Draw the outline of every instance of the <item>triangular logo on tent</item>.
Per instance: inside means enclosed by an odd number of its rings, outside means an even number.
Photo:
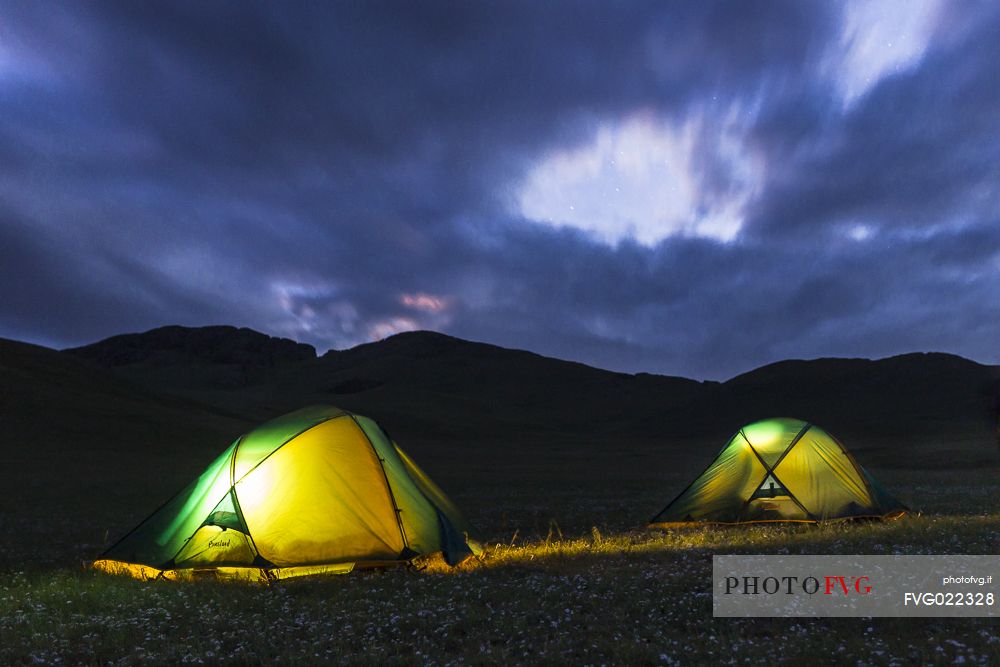
[[[785,487],[772,474],[768,474],[766,478],[751,496],[751,499],[768,498],[773,498],[785,496],[791,496]]]

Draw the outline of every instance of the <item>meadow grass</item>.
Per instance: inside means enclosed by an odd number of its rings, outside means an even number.
[[[1000,515],[993,505],[1000,492],[995,471],[956,474],[928,471],[897,472],[889,476],[922,501],[923,515],[887,522],[644,531],[634,527],[670,499],[660,484],[624,486],[618,481],[588,484],[589,494],[572,484],[472,485],[453,494],[477,525],[494,527],[483,534],[485,554],[454,569],[430,559],[421,569],[356,572],[349,575],[285,581],[270,585],[142,582],[86,571],[76,559],[94,553],[105,515],[95,506],[90,522],[52,515],[44,526],[27,511],[2,515],[4,531],[33,528],[27,541],[6,543],[0,557],[0,664],[260,663],[445,664],[756,664],[763,663],[909,664],[1000,663],[1000,636],[997,619],[729,619],[712,617],[711,556],[723,553],[818,553],[833,554],[1000,553]]]

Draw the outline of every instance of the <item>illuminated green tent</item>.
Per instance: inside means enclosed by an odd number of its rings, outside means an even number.
[[[105,552],[94,564],[96,569],[146,578],[180,579],[202,577],[265,580],[402,563],[420,555],[440,552],[451,566],[471,555],[474,543],[466,537],[464,521],[455,506],[373,420],[332,407],[312,407],[277,418],[240,437],[193,482]]]
[[[714,462],[660,513],[651,520],[651,526],[658,527],[696,523],[808,522],[855,518],[895,518],[905,513],[906,508],[883,489],[836,438],[817,426],[795,419],[779,418],[756,422],[740,429],[725,445]]]

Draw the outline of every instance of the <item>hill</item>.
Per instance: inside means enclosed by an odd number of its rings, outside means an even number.
[[[211,361],[210,351],[193,351],[185,345],[196,335],[176,338],[185,341],[184,354],[163,351],[161,330],[114,339],[66,352],[102,364],[120,376],[147,387],[166,391],[258,419],[275,415],[312,403],[331,403],[377,416],[391,429],[422,441],[458,441],[472,444],[503,443],[512,447],[525,438],[535,443],[541,438],[578,441],[582,435],[591,441],[610,431],[615,423],[632,418],[636,409],[647,412],[658,409],[664,401],[683,402],[701,394],[711,385],[681,378],[615,373],[522,351],[475,343],[432,332],[405,333],[347,350],[330,352],[321,357],[285,358],[240,372],[240,382],[224,382],[219,379],[233,376],[233,364],[227,361]]]
[[[740,424],[781,414],[813,420],[841,437],[871,465],[917,467],[929,465],[972,466],[997,463],[996,414],[1000,369],[946,354],[907,354],[880,360],[846,359],[790,360],[769,365],[720,383],[646,374],[624,374],[430,332],[412,332],[316,357],[311,348],[243,329],[170,327],[116,338],[67,352],[101,364],[118,375],[151,390],[163,390],[254,422],[311,403],[330,403],[375,416],[402,440],[439,456],[460,450],[492,465],[507,466],[510,458],[529,454],[543,462],[583,469],[597,459],[628,458],[637,469],[667,457],[685,465],[705,460]]]
[[[316,359],[316,351],[312,346],[287,339],[272,337],[250,329],[227,326],[211,326],[195,328],[166,326],[143,333],[117,335],[92,344],[66,351],[72,355],[150,383],[150,378],[155,378],[157,387],[183,391],[197,387],[233,388],[253,383],[265,369],[298,361],[310,361]]]

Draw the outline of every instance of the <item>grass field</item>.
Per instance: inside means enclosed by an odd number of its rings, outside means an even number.
[[[547,474],[501,483],[485,471],[471,477],[444,469],[437,477],[466,510],[488,548],[483,559],[452,570],[433,563],[423,571],[394,570],[256,586],[200,582],[193,584],[145,583],[83,571],[79,561],[95,556],[124,501],[150,510],[149,491],[138,484],[107,494],[91,488],[36,489],[30,503],[5,505],[0,529],[9,539],[0,548],[0,663],[174,663],[339,662],[377,664],[541,663],[560,664],[754,664],[765,663],[910,664],[988,664],[1000,661],[1000,622],[989,619],[713,619],[710,592],[711,555],[723,553],[1000,553],[1000,480],[995,471],[876,471],[888,487],[924,513],[898,522],[736,529],[704,529],[651,533],[635,529],[683,485],[684,479],[575,479]],[[72,504],[60,504],[60,491]]]

